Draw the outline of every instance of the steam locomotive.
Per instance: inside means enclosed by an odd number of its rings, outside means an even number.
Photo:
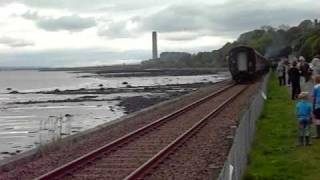
[[[250,47],[246,46],[239,46],[230,50],[228,57],[229,69],[231,73],[232,77],[233,80],[239,83],[244,83],[251,82],[263,74],[269,71],[269,65],[270,67],[269,61],[254,49]]]

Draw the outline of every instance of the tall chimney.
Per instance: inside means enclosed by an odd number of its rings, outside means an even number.
[[[152,50],[153,58],[155,61],[158,57],[157,42],[157,32],[153,31],[152,34]]]

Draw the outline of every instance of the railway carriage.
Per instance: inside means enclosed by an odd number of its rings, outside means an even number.
[[[254,49],[250,47],[246,46],[239,46],[230,50],[228,58],[229,67],[232,77],[233,80],[239,83],[244,83],[252,81],[258,77],[262,74],[266,73],[269,69],[269,61]]]

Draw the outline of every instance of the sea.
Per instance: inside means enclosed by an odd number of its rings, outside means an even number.
[[[206,75],[186,76],[127,77],[98,77],[91,74],[59,71],[18,70],[20,71],[0,71],[0,161],[40,146],[44,145],[57,139],[83,131],[114,120],[122,117],[126,115],[125,111],[122,106],[118,106],[119,102],[116,97],[130,97],[135,96],[148,95],[148,93],[118,93],[102,95],[98,95],[97,99],[108,99],[104,101],[67,102],[55,103],[17,104],[15,102],[39,101],[71,99],[83,96],[84,95],[69,95],[39,94],[33,92],[55,90],[69,90],[83,88],[98,88],[101,83],[104,87],[113,88],[120,88],[128,85],[122,82],[126,82],[132,86],[154,86],[170,84],[185,84],[199,82],[216,82],[228,78],[228,73]],[[17,91],[25,94],[12,94],[11,91]]]

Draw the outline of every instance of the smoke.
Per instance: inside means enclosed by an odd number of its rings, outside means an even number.
[[[269,47],[266,51],[265,56],[267,58],[275,58],[288,57],[292,52],[292,48],[289,46],[280,47],[274,46]]]
[[[279,52],[279,47],[273,46],[269,46],[271,47],[268,47],[265,53],[265,57],[267,58],[270,58],[278,56]]]
[[[292,51],[284,37],[284,35],[285,31],[281,29],[277,30],[272,30],[267,32],[270,33],[272,38],[272,44],[268,47],[267,48],[265,53],[265,57],[270,58],[287,57]]]

